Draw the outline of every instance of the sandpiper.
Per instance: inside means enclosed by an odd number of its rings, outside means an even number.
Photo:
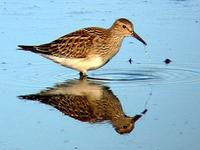
[[[97,69],[108,63],[111,58],[116,55],[120,48],[123,40],[126,36],[131,36],[137,39],[145,45],[147,45],[145,41],[134,31],[134,26],[131,21],[125,18],[121,18],[116,20],[110,28],[90,27],[81,29],[61,37],[49,43],[45,44],[32,46],[22,45],[17,45],[22,50],[29,51],[40,54],[42,56],[51,60],[64,66],[75,70],[80,71],[80,77],[82,78],[87,76],[87,71]]]
[[[128,116],[125,114],[119,99],[117,97],[112,91],[109,87],[103,85],[99,82],[95,82],[88,80],[69,80],[69,81],[62,83],[50,88],[48,88],[36,94],[32,94],[17,96],[21,99],[37,101],[54,107],[66,115],[78,120],[85,122],[94,123],[98,123],[107,121],[112,124],[117,133],[122,134],[129,133],[133,130],[138,119],[142,117],[145,112],[140,114],[137,114],[133,116]]]

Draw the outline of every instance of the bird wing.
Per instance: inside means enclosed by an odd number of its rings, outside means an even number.
[[[29,100],[38,101],[45,104],[49,105],[57,109],[66,115],[79,120],[82,121],[90,122],[92,120],[96,120],[94,115],[93,113],[93,109],[88,100],[86,96],[68,95],[64,95],[60,94],[56,95],[49,95],[46,93],[42,94],[42,93],[38,94],[34,94],[18,96],[20,99],[24,99]]]
[[[49,43],[36,46],[31,46],[19,45],[20,48],[22,48],[22,50],[26,50],[41,54],[50,55],[61,57],[72,58],[85,58],[87,55],[94,40],[96,36],[90,32],[86,29],[82,29],[71,33],[61,37]]]

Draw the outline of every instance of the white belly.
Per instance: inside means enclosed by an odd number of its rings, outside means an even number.
[[[67,67],[73,69],[83,72],[87,72],[88,70],[92,70],[97,69],[103,65],[103,61],[101,57],[97,55],[93,56],[95,55],[85,58],[69,58],[59,57],[47,55],[41,55],[43,56],[54,61],[55,62]]]

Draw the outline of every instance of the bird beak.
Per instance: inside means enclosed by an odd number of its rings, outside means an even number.
[[[142,115],[135,115],[132,119],[132,123],[134,123],[142,117]]]
[[[136,33],[133,31],[131,35],[135,38],[141,42],[146,46],[147,45],[145,41]]]

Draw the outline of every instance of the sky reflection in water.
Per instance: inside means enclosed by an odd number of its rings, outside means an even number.
[[[0,115],[0,149],[4,150],[17,149],[23,150],[42,149],[54,150],[57,149],[114,149],[118,150],[127,149],[155,149],[170,150],[168,149],[196,150],[200,149],[199,139],[200,133],[200,120],[198,116],[200,109],[199,93],[200,89],[199,83],[200,59],[199,43],[200,35],[200,12],[199,14],[200,2],[197,0],[192,0],[142,1],[138,0],[134,1],[82,1],[80,6],[80,1],[22,1],[9,0],[0,2],[0,16],[1,20],[0,27],[1,28],[0,35],[1,46],[0,55],[0,92],[1,96]],[[54,104],[57,109],[52,107],[53,103],[49,103],[45,105],[31,101],[19,100],[17,96],[35,93],[45,90],[49,92],[55,90],[55,84],[62,85],[66,88],[74,87],[81,82],[73,79],[78,77],[77,73],[73,71],[62,67],[34,54],[16,51],[17,45],[22,44],[39,44],[49,42],[65,34],[84,27],[93,26],[109,27],[119,17],[125,17],[134,22],[136,32],[143,37],[148,44],[145,48],[141,43],[131,38],[126,38],[118,55],[111,60],[108,64],[99,70],[91,72],[89,76],[93,78],[104,78],[109,80],[97,81],[101,84],[91,84],[86,83],[87,87],[93,86],[109,100],[104,103],[113,102],[113,105],[118,105],[120,114],[125,114],[132,117],[140,113],[147,108],[148,112],[139,119],[136,123],[133,132],[123,135],[117,134],[113,129],[112,125],[108,124],[94,123],[96,124],[83,123],[76,119],[63,115],[59,110],[62,108]],[[163,61],[168,58],[173,61],[166,66]],[[85,96],[88,102],[93,100]],[[95,108],[88,104],[86,108]],[[98,119],[98,114],[93,120],[94,122]],[[87,90],[83,95],[90,95]],[[82,91],[86,90],[83,86]],[[47,87],[53,87],[48,90]],[[129,62],[131,57],[131,65]]]

